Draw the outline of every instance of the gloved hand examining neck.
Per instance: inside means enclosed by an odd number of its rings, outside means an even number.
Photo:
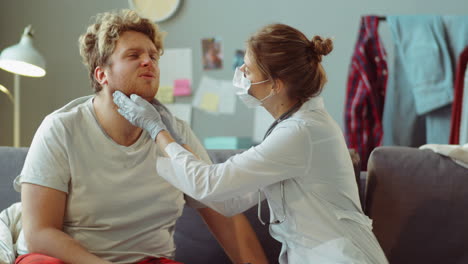
[[[161,116],[154,106],[150,103],[139,96],[135,94],[130,95],[130,99],[124,94],[120,91],[115,91],[113,94],[113,99],[114,103],[118,106],[118,112],[131,123],[136,126],[145,129],[149,134],[154,141],[159,133],[163,130],[167,130],[166,126],[162,120]]]
[[[126,95],[119,91],[113,93],[114,101],[119,108],[118,112],[134,125],[145,129],[151,136],[154,141],[160,131],[167,130],[178,144],[183,145],[185,142],[178,132],[176,126],[174,117],[167,108],[156,99],[154,99],[149,103],[138,95],[132,94],[129,99]],[[153,119],[162,121],[161,129],[152,133],[151,130],[152,125],[145,125],[142,123],[151,123],[151,121],[142,121],[143,119],[150,120],[153,114],[154,115]],[[148,104],[152,106],[153,108],[148,107]],[[130,107],[136,105],[137,107],[132,108]]]

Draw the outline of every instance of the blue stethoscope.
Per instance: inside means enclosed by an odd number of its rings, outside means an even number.
[[[302,103],[298,101],[298,103],[293,106],[293,107],[283,114],[276,120],[274,121],[267,131],[265,135],[263,140],[265,140],[271,133],[276,126],[282,121],[290,117],[301,107]],[[284,180],[280,182],[280,184],[283,214],[283,218],[274,220],[271,222],[268,223],[270,224],[279,224],[283,223],[286,219],[286,206],[285,197],[284,184]],[[266,223],[262,220],[261,213],[261,191],[259,188],[258,193],[258,209],[257,213],[258,219],[261,223],[262,225],[266,225]]]

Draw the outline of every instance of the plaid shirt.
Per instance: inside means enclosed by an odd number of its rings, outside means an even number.
[[[365,16],[361,18],[361,24],[358,38],[351,61],[348,77],[345,112],[345,134],[348,145],[348,147],[357,150],[361,158],[362,170],[367,170],[367,160],[372,150],[376,147],[382,145],[383,135],[382,118],[385,94],[388,76],[387,71],[386,53],[381,40],[378,34],[378,27],[379,21],[377,16]]]

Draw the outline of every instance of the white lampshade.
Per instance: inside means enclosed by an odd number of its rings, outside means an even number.
[[[46,74],[45,67],[45,61],[38,51],[34,48],[33,43],[33,35],[31,25],[26,27],[19,43],[4,49],[0,55],[0,68],[13,73],[26,76],[33,77],[41,77]]]

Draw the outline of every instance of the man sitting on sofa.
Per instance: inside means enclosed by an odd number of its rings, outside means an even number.
[[[98,14],[96,21],[80,39],[80,53],[88,69],[95,95],[76,99],[45,118],[35,134],[22,171],[15,181],[15,189],[21,189],[23,209],[23,230],[30,254],[20,256],[15,263],[178,263],[167,259],[174,257],[175,247],[173,239],[175,222],[182,212],[186,196],[155,173],[154,166],[162,152],[153,142],[154,136],[131,124],[118,113],[112,99],[112,93],[117,90],[129,95],[135,93],[149,101],[153,100],[159,86],[159,72],[158,61],[163,52],[161,33],[156,25],[129,10],[122,11]],[[208,224],[233,262],[266,263],[265,255],[250,225],[243,215],[226,218],[208,208],[198,208],[199,212]],[[166,125],[181,135],[180,141],[191,146],[201,159],[209,162],[209,157],[186,123],[174,118],[167,112]],[[154,107],[163,107],[156,103]]]

